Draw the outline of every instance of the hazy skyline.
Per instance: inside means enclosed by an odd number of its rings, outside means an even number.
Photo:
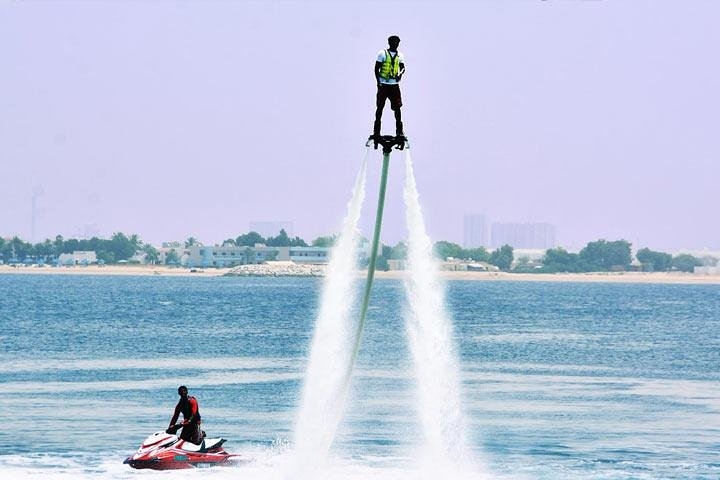
[[[429,233],[433,238],[463,242],[463,215],[480,211],[496,222],[546,222],[557,226],[560,245],[579,245],[598,238],[625,238],[637,245],[660,249],[701,248],[720,250],[720,225],[716,207],[720,184],[720,70],[715,59],[720,33],[713,24],[720,15],[720,4],[711,2],[399,2],[0,2],[0,10],[0,146],[0,236],[31,237],[32,196],[36,194],[36,236],[71,235],[88,228],[102,235],[124,230],[154,243],[193,236],[211,244],[244,232],[255,219],[292,220],[296,234],[309,239],[335,231],[340,224],[373,118],[375,89],[372,69],[375,56],[390,34],[399,34],[408,69],[402,83],[404,118]],[[391,166],[383,238],[390,244],[404,238],[401,155],[395,155]],[[373,154],[361,229],[368,236],[374,215],[380,158]],[[383,119],[386,132],[392,129],[392,113],[387,106]]]

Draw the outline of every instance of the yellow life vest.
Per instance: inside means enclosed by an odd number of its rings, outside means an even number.
[[[381,67],[380,76],[384,79],[388,80],[397,78],[399,71],[399,60],[398,62],[399,53],[395,54],[394,59],[390,54],[389,50],[385,50],[386,58]]]

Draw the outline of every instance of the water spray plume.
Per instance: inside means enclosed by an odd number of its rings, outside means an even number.
[[[305,382],[294,435],[294,456],[304,467],[311,469],[323,462],[329,450],[344,410],[349,385],[347,380],[351,374],[353,363],[353,350],[355,343],[355,323],[350,317],[355,296],[355,283],[357,263],[358,224],[365,195],[366,172],[368,149],[358,172],[341,231],[332,250],[322,290],[320,307],[313,337],[305,378]]]
[[[410,310],[406,315],[406,326],[410,349],[414,359],[418,393],[418,411],[429,451],[451,462],[459,462],[466,457],[466,428],[461,406],[459,368],[452,339],[452,325],[444,305],[444,291],[438,280],[438,267],[432,255],[432,243],[426,232],[410,154],[406,151],[406,178],[404,192],[408,233],[408,260],[409,276],[405,283]]]
[[[358,317],[351,317],[355,296],[354,280],[356,268],[358,232],[357,227],[365,194],[367,152],[357,177],[341,233],[332,252],[322,292],[320,309],[313,337],[300,409],[296,425],[293,458],[288,475],[294,478],[316,478],[324,464],[345,408],[353,368],[358,352],[373,279],[374,267],[382,222],[385,190],[391,145],[384,154],[378,207],[367,279]],[[410,156],[406,151],[406,179],[404,193],[408,233],[408,254],[409,276],[405,285],[410,307],[406,315],[406,330],[414,360],[417,383],[417,408],[426,441],[420,469],[434,478],[450,473],[455,478],[477,478],[477,471],[467,459],[465,418],[462,413],[459,368],[453,343],[452,324],[444,306],[444,292],[438,280],[438,269],[432,254],[432,244],[426,232]]]

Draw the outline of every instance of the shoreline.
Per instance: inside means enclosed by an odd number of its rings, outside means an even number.
[[[617,272],[532,274],[526,273],[440,271],[440,278],[445,281],[463,280],[468,281],[516,281],[541,282],[624,283],[692,284],[720,285],[720,275],[698,275],[681,272]],[[58,267],[13,267],[6,265],[0,265],[0,275],[92,275],[190,277],[220,277],[229,272],[231,268],[214,268],[190,270],[186,268],[170,267],[162,265],[126,265]],[[374,276],[378,279],[403,279],[407,276],[407,271],[377,271]],[[365,277],[365,271],[358,271],[358,276]]]
[[[54,267],[13,267],[6,265],[0,265],[0,275],[4,274],[15,275],[31,274],[42,275],[99,275],[122,276],[171,276],[175,277],[184,276],[189,276],[210,277],[221,276],[231,269],[228,268],[220,269],[197,269],[191,273],[190,269],[179,267],[171,267],[163,265],[110,265],[102,266],[92,265],[86,266]]]
[[[698,275],[682,272],[602,272],[580,273],[536,273],[482,272],[440,271],[440,278],[444,280],[489,281],[553,282],[600,283],[623,283],[680,284],[697,284],[720,285],[720,275]],[[389,271],[387,272],[376,272],[376,278],[401,279],[406,275],[404,271]]]

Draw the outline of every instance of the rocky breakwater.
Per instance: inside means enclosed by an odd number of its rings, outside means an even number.
[[[268,262],[261,264],[242,265],[233,268],[223,275],[228,276],[242,276],[265,277],[319,277],[325,275],[325,267],[320,265],[297,264],[293,262],[278,261],[276,262]]]

